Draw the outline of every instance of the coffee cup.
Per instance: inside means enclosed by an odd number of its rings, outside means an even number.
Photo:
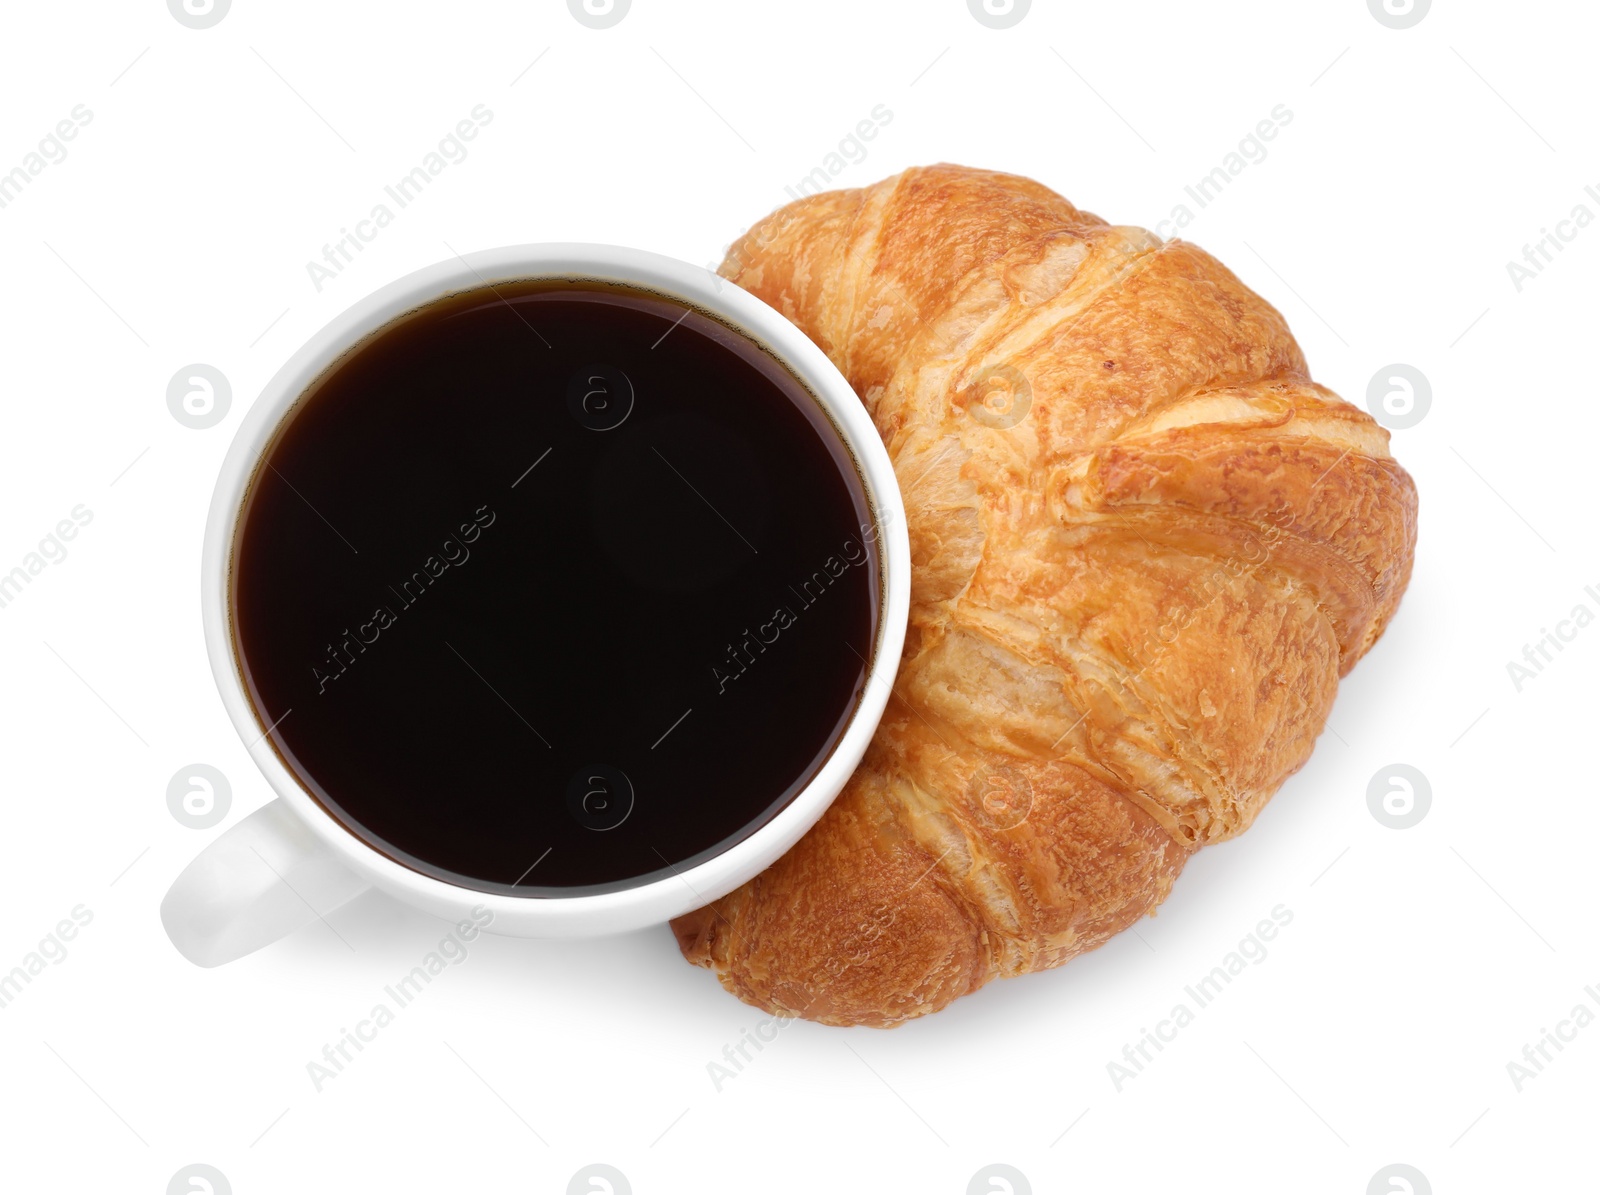
[[[594,244],[534,244],[482,251],[429,266],[386,286],[338,316],[290,358],[248,411],[224,461],[212,498],[202,551],[201,620],[213,676],[229,718],[276,797],[218,837],[179,875],[160,906],[163,923],[178,951],[200,966],[215,966],[253,952],[374,889],[441,919],[487,923],[491,932],[519,937],[569,937],[623,932],[668,920],[724,895],[771,865],[820,818],[856,768],[886,706],[901,652],[909,605],[910,558],[902,500],[887,452],[860,400],[828,357],[780,313],[705,269],[641,250]],[[374,845],[335,816],[285,756],[277,713],[256,708],[240,652],[231,586],[244,510],[264,460],[301,399],[356,348],[400,319],[448,296],[476,289],[571,282],[635,289],[673,301],[749,341],[787,370],[817,404],[825,425],[855,469],[871,512],[860,541],[874,557],[879,586],[873,640],[862,655],[864,682],[837,738],[813,775],[774,815],[712,856],[600,891],[526,893],[448,881]]]

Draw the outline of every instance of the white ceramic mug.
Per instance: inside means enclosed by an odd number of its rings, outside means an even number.
[[[493,932],[522,937],[563,937],[620,932],[666,921],[729,892],[775,862],[817,821],[856,767],[887,703],[901,651],[909,605],[910,560],[903,505],[891,463],[870,419],[844,377],[815,345],[771,307],[706,269],[638,250],[604,245],[552,243],[492,249],[429,266],[386,286],[331,321],[283,366],[245,417],[222,467],[210,509],[202,555],[202,620],[212,670],[228,715],[278,797],[215,840],[180,874],[160,906],[163,924],[180,953],[201,966],[214,966],[241,957],[325,915],[372,887],[437,916],[459,921],[478,905],[490,912]],[[867,685],[846,731],[817,776],[777,816],[723,852],[675,874],[612,892],[564,897],[502,895],[453,885],[413,870],[367,845],[328,814],[294,777],[267,740],[268,731],[247,697],[230,630],[228,579],[238,520],[252,476],[276,431],[302,394],[351,347],[400,316],[449,294],[504,282],[550,278],[605,280],[665,294],[712,316],[768,350],[810,389],[859,467],[874,517],[882,583],[880,619]]]

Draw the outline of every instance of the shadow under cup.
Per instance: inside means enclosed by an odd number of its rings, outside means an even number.
[[[822,769],[857,712],[873,662],[883,604],[882,545],[859,465],[817,398],[778,359],[724,322],[664,294],[581,279],[542,279],[460,291],[418,308],[373,333],[331,365],[282,419],[251,477],[235,530],[228,581],[232,647],[262,733],[301,786],[352,835],[417,872],[469,889],[532,898],[616,892],[684,871],[747,838],[783,810]]]

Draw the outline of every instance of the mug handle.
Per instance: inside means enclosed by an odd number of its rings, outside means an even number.
[[[336,858],[280,797],[254,812],[209,845],[180,873],[160,905],[161,920],[171,941],[185,958],[202,967],[215,967],[251,953],[338,909],[371,887]]]

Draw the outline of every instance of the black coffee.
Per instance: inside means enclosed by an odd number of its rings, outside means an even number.
[[[279,755],[328,811],[360,839],[422,873],[486,891],[538,896],[612,890],[690,866],[730,846],[773,818],[815,775],[840,740],[864,686],[879,616],[879,549],[868,502],[853,462],[812,396],[771,356],[711,318],[662,297],[597,284],[543,282],[472,290],[429,305],[382,330],[338,361],[290,414],[251,484],[233,561],[234,635],[249,693]]]

